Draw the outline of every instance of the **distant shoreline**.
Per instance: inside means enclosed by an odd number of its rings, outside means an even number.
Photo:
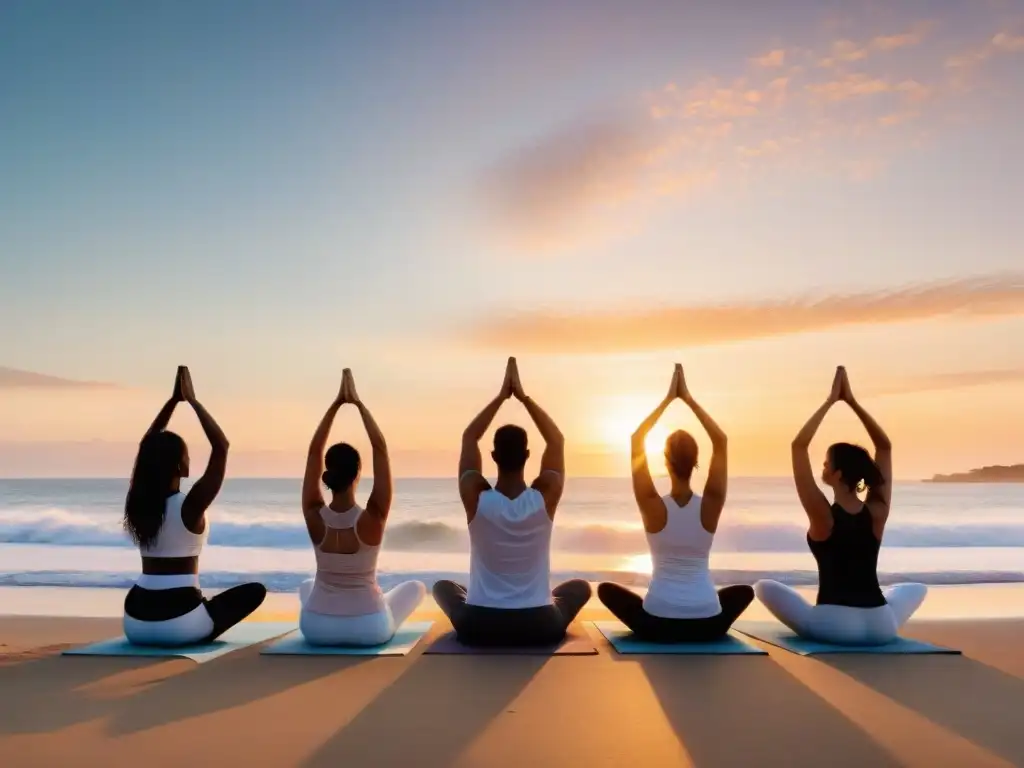
[[[932,483],[1024,483],[1024,463],[1006,466],[1000,465],[987,466],[970,470],[966,472],[947,474],[938,474],[923,482]]]

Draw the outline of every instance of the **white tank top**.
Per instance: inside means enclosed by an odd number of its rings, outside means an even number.
[[[493,489],[480,493],[476,514],[469,526],[471,556],[467,604],[485,607],[512,609],[533,608],[552,604],[550,581],[550,544],[552,525],[543,495],[533,488],[528,488],[513,500]]]
[[[709,557],[714,535],[706,531],[701,522],[701,497],[695,493],[684,507],[679,506],[669,494],[661,499],[666,507],[667,519],[665,527],[657,533],[646,533],[653,562],[653,575],[643,605],[648,614],[664,618],[706,618],[720,614],[721,607],[709,568]]]
[[[326,552],[321,549],[322,543],[314,547],[317,566],[317,572],[311,592],[304,605],[305,609],[315,613],[339,616],[357,616],[383,612],[385,608],[382,591],[377,581],[376,573],[380,546],[371,546],[360,540],[356,526],[363,511],[358,505],[339,513],[325,506],[319,511],[325,527],[324,542],[332,530],[352,530],[360,546],[355,553],[336,553]]]
[[[210,526],[208,512],[203,534],[194,534],[186,528],[181,516],[182,505],[186,497],[185,493],[179,492],[167,498],[165,505],[165,516],[154,543],[148,547],[140,547],[140,553],[146,557],[175,558],[199,556],[209,535]]]

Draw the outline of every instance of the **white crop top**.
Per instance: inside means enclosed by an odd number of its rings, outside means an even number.
[[[709,569],[709,557],[714,535],[705,529],[701,521],[701,496],[694,494],[685,506],[680,507],[670,495],[663,497],[667,518],[666,526],[657,533],[646,533],[652,557],[653,570],[650,586],[643,604],[647,613],[664,618],[707,618],[720,614],[721,606]]]
[[[155,541],[148,547],[140,547],[141,554],[146,557],[177,558],[199,556],[208,537],[210,527],[208,518],[202,534],[194,534],[186,528],[181,515],[182,507],[186,494],[179,492],[167,498],[164,519]]]
[[[493,489],[480,493],[476,514],[469,525],[470,545],[470,569],[466,604],[486,607],[514,609],[539,607],[552,604],[550,581],[550,541],[553,526],[542,493],[532,488],[528,488],[513,500]]]

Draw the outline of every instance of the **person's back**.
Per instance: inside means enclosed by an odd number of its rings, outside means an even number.
[[[542,494],[534,488],[527,488],[511,499],[495,489],[485,491],[479,495],[476,514],[469,524],[471,547],[470,578],[466,604],[497,608],[532,608],[551,604],[550,579],[550,542],[553,525]]]
[[[623,585],[605,581],[598,586],[598,599],[641,640],[663,643],[712,642],[723,637],[753,599],[752,587],[732,584],[717,591],[710,574],[709,554],[727,495],[727,436],[690,395],[681,365],[676,365],[667,395],[633,433],[630,446],[634,495],[643,521],[653,565],[648,593],[642,598]],[[691,476],[697,465],[698,447],[692,435],[680,429],[670,434],[665,442],[665,461],[672,489],[668,495],[658,493],[648,465],[646,441],[652,427],[677,397],[688,405],[711,438],[712,456],[703,495],[692,491]]]
[[[574,579],[550,590],[550,542],[554,516],[564,487],[564,438],[550,417],[522,391],[514,358],[510,358],[500,393],[483,409],[464,431],[459,466],[459,492],[466,513],[471,545],[469,588],[445,579],[434,584],[433,597],[452,623],[459,641],[472,645],[507,646],[555,644],[564,638],[567,628],[591,596],[589,583]],[[528,487],[524,479],[524,468],[529,456],[526,431],[516,425],[506,425],[495,431],[492,457],[499,470],[494,488],[483,476],[479,443],[502,403],[513,396],[523,403],[546,443],[538,477]]]
[[[863,505],[859,513],[851,513],[835,502],[830,509],[833,523],[831,534],[825,540],[816,540],[808,536],[807,542],[818,566],[819,576],[818,605],[837,605],[861,608],[873,608],[883,606],[886,602],[877,578],[877,563],[881,542],[874,532],[873,519],[867,505]]]
[[[300,586],[300,630],[307,643],[324,646],[375,646],[388,642],[421,601],[427,589],[418,581],[405,582],[383,594],[377,580],[377,562],[392,499],[392,487],[390,461],[383,434],[356,392],[351,371],[345,368],[340,390],[311,439],[302,490],[302,509],[317,565],[316,575]],[[336,412],[345,404],[352,404],[358,409],[373,450],[373,487],[364,510],[354,499],[362,468],[359,452],[348,443],[337,443],[324,452]],[[331,503],[327,504],[320,489],[321,482],[331,491]]]
[[[776,618],[800,636],[822,642],[847,645],[880,645],[892,642],[925,598],[928,589],[922,584],[906,583],[880,588],[877,576],[878,556],[892,501],[892,443],[885,431],[854,397],[845,368],[838,367],[828,399],[813,414],[793,440],[791,451],[795,487],[808,521],[807,542],[819,568],[819,588],[816,603],[811,605],[791,587],[772,580],[761,580],[754,586],[758,597]],[[846,402],[865,428],[875,448],[874,458],[860,445],[842,442],[834,443],[827,450],[819,479],[834,491],[832,504],[821,491],[811,465],[808,449],[828,411],[838,402]]]
[[[655,617],[687,619],[711,617],[721,613],[721,603],[709,571],[709,557],[714,535],[705,529],[701,521],[701,497],[694,493],[686,504],[681,506],[669,494],[663,497],[667,515],[665,527],[656,533],[646,532],[652,558],[653,570],[650,585],[643,603],[644,610]]]
[[[320,515],[324,525],[324,537],[314,548],[317,570],[310,592],[303,605],[306,609],[320,614],[342,616],[357,616],[381,612],[384,606],[383,593],[378,584],[376,572],[380,545],[370,545],[359,538],[357,523],[364,511],[357,505],[344,512],[337,512],[326,506],[321,508]]]
[[[124,600],[123,630],[128,641],[138,645],[179,646],[213,640],[257,610],[266,596],[266,587],[257,583],[241,584],[224,590],[212,598],[205,598],[200,588],[199,558],[211,531],[207,513],[221,487],[226,469],[228,440],[213,418],[196,399],[189,370],[182,366],[178,370],[172,397],[164,405],[140,443],[125,502],[124,527],[138,547],[143,570]],[[190,473],[187,444],[176,434],[166,429],[178,402],[190,403],[212,447],[205,472],[185,494],[179,483]]]

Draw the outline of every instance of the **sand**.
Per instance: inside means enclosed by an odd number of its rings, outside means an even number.
[[[1024,620],[917,621],[905,634],[963,649],[964,656],[798,657],[769,646],[769,657],[618,657],[591,627],[600,655],[587,657],[424,656],[422,643],[410,656],[397,658],[265,657],[252,647],[201,665],[185,660],[60,657],[61,648],[119,634],[116,618],[0,617],[0,766],[180,766],[184,765],[321,766],[691,766],[1024,766]],[[431,604],[416,615],[437,620],[432,636],[447,630],[447,624]],[[604,611],[588,605],[584,619],[606,618]]]

